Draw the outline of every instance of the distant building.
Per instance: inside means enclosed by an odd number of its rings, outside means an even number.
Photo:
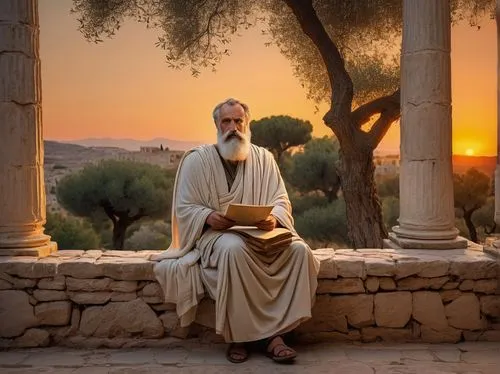
[[[375,165],[375,176],[391,176],[398,175],[400,171],[400,159],[399,155],[389,155],[385,156],[375,156],[373,160]]]

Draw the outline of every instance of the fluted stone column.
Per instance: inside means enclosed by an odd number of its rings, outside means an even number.
[[[46,201],[44,184],[41,103],[41,91],[39,45],[38,0],[0,0],[0,255],[26,255],[45,256],[58,248],[44,232]]]
[[[403,47],[401,63],[401,106],[402,110],[401,129],[400,206],[399,226],[394,226],[390,238],[397,246],[405,248],[426,248],[433,249],[464,248],[468,244],[464,238],[457,238],[458,231],[454,226],[454,211],[452,167],[451,68],[450,54],[451,40],[450,7],[448,0],[403,0]]]

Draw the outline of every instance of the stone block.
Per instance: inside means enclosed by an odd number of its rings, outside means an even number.
[[[481,312],[486,315],[492,317],[496,318],[500,318],[500,296],[496,295],[492,295],[490,296],[481,296],[480,299],[480,304]]]
[[[163,293],[159,284],[154,282],[155,283],[150,283],[144,286],[144,287],[138,294],[141,296],[145,296],[149,297],[156,296],[162,296]]]
[[[81,279],[70,277],[66,277],[66,286],[68,291],[85,291],[89,292],[102,291],[106,291],[110,290],[110,286],[112,281],[110,278],[88,279]]]
[[[58,272],[58,267],[61,262],[59,258],[49,256],[49,257],[40,258],[37,262],[34,263],[31,278],[38,278],[55,277]]]
[[[469,279],[462,281],[459,286],[459,290],[464,291],[469,291],[473,290],[474,285],[474,281]]]
[[[328,294],[326,293],[335,294],[365,293],[365,290],[363,282],[360,278],[339,278],[334,280],[328,279],[323,279],[319,281],[316,293],[319,294]]]
[[[381,290],[388,291],[396,290],[397,286],[396,287],[396,283],[392,278],[388,277],[380,277],[379,280],[379,286]]]
[[[413,318],[423,325],[422,327],[426,326],[435,330],[443,330],[448,328],[448,323],[446,318],[444,306],[440,294],[436,292],[424,291],[413,292],[413,308],[412,312]]]
[[[373,293],[377,292],[378,291],[380,282],[378,277],[368,277],[365,282],[365,286],[368,292]]]
[[[37,318],[39,325],[61,326],[68,325],[70,321],[72,309],[70,301],[54,301],[56,302],[39,303],[35,308],[35,317]]]
[[[96,278],[104,276],[104,267],[97,264],[95,259],[91,258],[79,258],[75,259],[71,259],[64,261],[59,265],[58,270],[58,274],[70,276],[74,278],[87,279]]]
[[[56,275],[55,277],[51,278],[44,278],[40,279],[37,285],[38,289],[51,290],[65,290],[66,285],[65,282],[65,277],[61,275]]]
[[[149,280],[153,281],[156,280],[153,269],[156,262],[138,258],[118,258],[110,257],[108,258],[102,258],[97,260],[97,264],[102,266],[105,275],[116,280]]]
[[[376,327],[367,327],[361,329],[361,337],[364,342],[373,342],[377,340],[377,339],[381,339],[385,342],[406,342],[414,340],[413,338],[411,329],[396,328]]]
[[[110,301],[129,301],[133,300],[137,298],[137,296],[136,292],[112,292],[111,296]]]
[[[456,343],[460,341],[462,335],[462,331],[449,326],[442,329],[436,330],[426,325],[421,325],[421,341],[428,343]]]
[[[38,280],[34,279],[18,278],[19,277],[12,276],[6,273],[0,273],[0,279],[1,279],[11,284],[13,290],[14,289],[19,289],[32,288],[36,286]]]
[[[50,342],[50,334],[45,330],[40,329],[36,328],[33,328],[26,330],[24,334],[14,340],[14,347],[22,348],[26,348],[43,347],[48,346]]]
[[[448,303],[456,299],[462,295],[462,292],[459,290],[455,289],[451,289],[449,290],[444,290],[440,291],[440,293],[443,303]]]
[[[348,324],[354,327],[365,327],[373,325],[374,321],[373,310],[373,295],[362,294],[362,295],[333,296],[321,295],[317,296],[316,302],[312,311],[312,319],[307,321],[298,327],[298,332],[320,332],[337,331],[346,333],[349,331]]]
[[[140,299],[136,299],[128,302],[111,302],[104,306],[94,306],[85,309],[82,314],[79,331],[83,335],[88,337],[92,336],[94,337],[107,338],[139,336],[147,338],[159,338],[163,336],[164,332],[164,327],[152,309]]]
[[[335,254],[335,261],[337,269],[337,276],[345,278],[359,278],[366,279],[366,273],[364,263],[364,258],[345,255],[339,255]]]
[[[159,317],[162,322],[163,325],[166,332],[170,332],[180,327],[180,322],[176,312],[172,311],[167,311],[164,313]],[[215,314],[211,317],[215,318]]]
[[[450,274],[457,276],[462,279],[473,279],[473,280],[489,278],[496,278],[497,274],[497,261],[494,259],[483,253],[475,251],[466,251],[466,254],[462,256],[456,256],[451,259],[450,270]]]
[[[445,313],[448,319],[449,325],[458,329],[469,330],[474,330],[481,329],[483,325],[482,325],[480,313],[480,305],[477,296],[472,293],[463,293],[461,296],[454,300],[449,304],[445,306]]]
[[[33,272],[33,266],[36,261],[38,261],[38,257],[18,256],[14,257],[6,256],[0,256],[0,274],[5,273],[16,276],[22,278],[35,278],[30,276]]]
[[[161,312],[169,310],[176,310],[176,305],[173,303],[163,303],[159,304],[154,304],[149,306],[154,310],[158,312]]]
[[[482,280],[478,280],[474,282],[474,284],[473,289],[474,293],[495,294],[497,292],[498,288],[498,280],[496,279],[484,279]]]
[[[442,289],[445,290],[450,290],[458,288],[460,284],[460,282],[454,281],[449,281],[443,285]]]
[[[365,257],[365,263],[366,275],[371,276],[388,276],[390,277],[394,275],[396,271],[396,263],[392,260],[382,258],[372,257]]]
[[[53,290],[40,289],[36,289],[33,291],[33,295],[37,301],[42,302],[67,300],[68,296],[65,291]]]
[[[360,331],[356,330],[351,330],[347,333],[342,333],[334,331],[322,332],[317,332],[301,333],[297,335],[297,341],[303,344],[316,344],[324,342],[346,342],[361,341],[361,335]]]
[[[112,291],[130,293],[128,292],[133,292],[137,291],[138,285],[137,281],[112,281],[109,287]]]
[[[70,300],[78,304],[90,304],[94,305],[103,304],[107,303],[111,298],[112,292],[68,292],[68,297],[69,295]]]
[[[414,257],[399,259],[396,262],[396,267],[395,278],[400,279],[415,275],[421,277],[430,278],[446,276],[448,274],[449,266],[449,262],[443,258],[437,258],[425,254],[420,251],[415,253]]]
[[[496,342],[500,342],[500,331],[496,330],[489,330],[487,331],[463,331],[464,340],[468,341],[472,341],[476,342],[479,341]]]
[[[414,277],[409,277],[399,280],[397,283],[398,290],[406,290],[410,291],[431,289],[436,290],[441,289],[444,284],[448,282],[449,277],[426,278]]]
[[[13,288],[13,285],[10,283],[2,279],[0,279],[0,290],[8,290]]]
[[[10,338],[20,336],[27,329],[37,325],[37,319],[35,318],[33,306],[29,303],[29,297],[27,293],[23,291],[13,290],[5,290],[0,292],[0,338]]]
[[[378,327],[383,327],[400,328],[406,326],[412,315],[412,296],[410,292],[390,292],[386,293],[379,293],[375,295],[374,304],[375,321]]]
[[[337,269],[335,260],[334,256],[335,250],[328,248],[324,248],[322,249],[318,249],[313,251],[314,257],[320,261],[320,270],[318,274],[318,279],[333,279],[337,278]]]

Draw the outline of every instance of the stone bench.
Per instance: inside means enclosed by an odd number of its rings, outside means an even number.
[[[500,341],[500,297],[497,293],[498,287],[499,264],[496,257],[483,251],[479,246],[471,246],[466,250],[433,251],[378,249],[349,250],[317,249],[314,254],[321,262],[316,302],[313,311],[313,318],[302,325],[294,332],[297,338],[306,342],[329,341],[354,341],[457,342],[461,340],[489,340]],[[173,304],[163,304],[160,288],[153,274],[154,262],[148,260],[149,256],[159,251],[141,251],[61,250],[46,258],[24,257],[0,257],[0,347],[27,347],[53,345],[66,345],[80,347],[166,346],[179,344],[180,339],[195,337],[204,341],[221,340],[213,331],[214,314],[213,301],[204,298],[199,308],[196,322],[188,328],[180,328]]]

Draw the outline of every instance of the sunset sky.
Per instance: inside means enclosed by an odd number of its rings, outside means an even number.
[[[327,107],[321,105],[319,113],[314,113],[314,104],[306,99],[306,92],[294,76],[290,65],[275,46],[265,47],[267,38],[261,35],[259,29],[253,29],[233,41],[231,48],[231,56],[225,57],[215,73],[204,70],[199,78],[193,78],[188,70],[176,71],[169,69],[164,61],[164,51],[154,46],[159,34],[157,30],[147,30],[143,24],[127,21],[115,37],[97,45],[87,42],[77,30],[76,15],[70,15],[71,0],[39,0],[40,32],[42,75],[44,137],[53,140],[67,140],[93,137],[130,138],[148,140],[157,137],[191,141],[214,142],[216,137],[211,115],[214,105],[228,97],[235,97],[249,104],[254,120],[265,116],[285,114],[309,120],[314,125],[314,136],[331,135],[331,130],[324,125],[321,119]],[[484,20],[480,31],[465,24],[454,27],[452,33],[453,149],[455,154],[496,155],[496,29],[494,20]],[[390,152],[399,150],[399,126],[394,125],[379,146],[380,150]]]

